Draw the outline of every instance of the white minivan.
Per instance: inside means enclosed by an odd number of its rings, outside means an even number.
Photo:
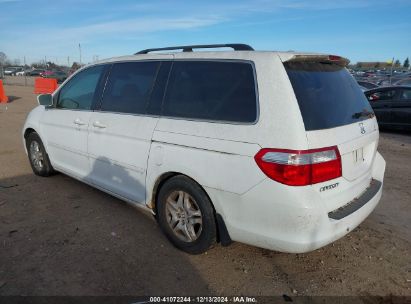
[[[376,118],[366,98],[345,67],[349,60],[339,56],[308,53],[257,51],[245,44],[195,45],[143,50],[134,55],[105,60],[84,67],[69,78],[51,95],[39,95],[39,105],[29,113],[23,129],[24,142],[34,174],[50,177],[57,170],[128,202],[150,210],[155,216],[163,232],[176,247],[193,254],[204,252],[217,242],[227,246],[232,240],[277,251],[296,253],[311,251],[339,239],[357,226],[373,211],[381,198],[385,161],[377,151],[379,133]],[[200,48],[214,48],[210,51],[192,51]]]

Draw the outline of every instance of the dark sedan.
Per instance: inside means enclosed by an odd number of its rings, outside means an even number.
[[[64,82],[67,78],[67,73],[64,73],[66,72],[55,70],[57,71],[50,70],[52,71],[43,71],[45,72],[40,75],[44,78],[52,78],[57,79],[57,82],[60,83]]]
[[[398,80],[398,81],[394,83],[394,85],[399,86],[405,86],[403,85],[411,86],[411,78],[403,78],[405,79]]]
[[[33,70],[32,70],[26,73],[26,75],[31,76],[40,76],[42,72],[43,74],[44,70],[39,69],[35,69]]]
[[[376,115],[380,127],[385,128],[411,130],[411,86],[392,86],[388,87],[383,87],[369,90],[364,92],[372,107]]]

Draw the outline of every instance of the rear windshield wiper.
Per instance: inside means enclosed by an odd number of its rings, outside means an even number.
[[[352,118],[357,119],[361,117],[366,117],[371,118],[375,116],[376,115],[372,112],[364,110],[364,111],[354,113],[352,116]]]

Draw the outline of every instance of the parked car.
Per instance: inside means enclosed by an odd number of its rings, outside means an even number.
[[[54,70],[50,71],[45,71],[40,75],[44,78],[52,78],[57,79],[57,82],[60,83],[65,82],[63,81],[67,79],[67,73],[66,73],[62,71],[57,71]]]
[[[41,76],[41,72],[42,73],[45,71],[41,69],[35,69],[27,73],[28,76]]]
[[[395,82],[394,85],[399,86],[408,85],[406,86],[411,86],[411,78],[404,78],[406,79],[402,79]]]
[[[42,77],[47,77],[49,75],[53,74],[53,71],[51,70],[45,70],[41,72],[40,75]]]
[[[370,82],[362,81],[357,81],[360,86],[367,89],[377,88],[378,86],[379,85]]]
[[[27,70],[22,69],[22,70],[16,73],[16,76],[21,76],[28,75],[28,73],[32,70],[26,69]]]
[[[39,105],[29,113],[23,129],[23,139],[34,174],[50,177],[57,170],[153,213],[166,236],[177,247],[189,253],[202,253],[217,241],[227,246],[232,240],[283,252],[307,252],[333,242],[355,228],[373,211],[381,198],[385,161],[377,151],[379,135],[377,122],[367,99],[345,67],[349,61],[340,56],[289,52],[259,52],[244,44],[189,46],[143,50],[132,56],[121,57],[88,65],[75,73],[51,95],[39,95]],[[194,48],[232,47],[235,51],[193,52]],[[185,50],[169,54],[152,51]]]
[[[4,75],[11,76],[13,76],[16,70],[16,68],[10,67],[6,68],[4,70]]]
[[[366,91],[365,94],[371,105],[377,117],[378,122],[381,128],[401,129],[406,130],[411,130],[411,86],[392,86],[388,87],[379,88]]]
[[[23,71],[23,68],[19,67],[7,67],[9,68],[5,68],[4,73],[4,75],[15,76],[17,72]]]

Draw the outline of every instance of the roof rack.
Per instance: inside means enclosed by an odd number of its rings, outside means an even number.
[[[195,49],[206,48],[220,48],[227,47],[232,48],[236,51],[253,51],[254,49],[250,46],[246,44],[212,44],[208,45],[194,45],[178,46],[170,47],[158,48],[154,48],[142,50],[136,53],[135,54],[135,55],[140,54],[146,54],[150,52],[159,51],[173,50],[177,50],[182,49],[183,52],[192,52],[194,48]]]

